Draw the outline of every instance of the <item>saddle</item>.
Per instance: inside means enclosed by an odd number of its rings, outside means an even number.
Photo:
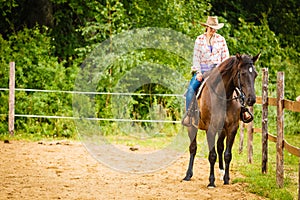
[[[195,93],[195,98],[193,98],[191,104],[183,117],[181,122],[182,124],[183,125],[188,127],[193,126],[196,128],[198,128],[198,125],[201,113],[200,112],[197,101],[200,97],[201,93],[208,78],[209,77],[205,78],[198,89]]]

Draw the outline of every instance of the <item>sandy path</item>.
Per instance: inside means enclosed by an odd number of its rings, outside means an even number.
[[[69,199],[144,199],[209,199],[263,199],[255,195],[244,191],[242,183],[234,184],[224,186],[221,181],[217,180],[217,188],[213,189],[207,189],[208,179],[208,163],[206,159],[196,158],[195,165],[194,176],[190,182],[181,181],[185,174],[188,161],[188,153],[186,153],[172,165],[163,170],[158,171],[150,174],[132,174],[117,172],[106,167],[92,158],[92,157],[79,142],[44,142],[40,144],[37,142],[28,142],[12,141],[8,144],[0,143],[0,199]],[[238,176],[234,171],[231,177]]]

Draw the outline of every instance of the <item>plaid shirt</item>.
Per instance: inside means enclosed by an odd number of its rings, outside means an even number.
[[[212,48],[212,53],[206,41],[206,33],[202,34],[202,35],[198,36],[195,42],[193,60],[193,65],[191,68],[192,71],[197,71],[202,72],[210,70],[214,63],[218,65],[223,61],[229,57],[229,52],[225,39],[219,34],[215,33],[213,37],[214,37],[214,42]]]

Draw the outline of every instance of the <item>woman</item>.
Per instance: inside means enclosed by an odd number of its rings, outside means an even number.
[[[201,25],[206,27],[206,32],[197,37],[195,42],[193,60],[193,65],[191,68],[193,74],[194,74],[190,82],[186,96],[186,107],[187,117],[184,118],[183,124],[187,126],[191,125],[191,121],[188,114],[190,105],[192,100],[195,96],[195,92],[200,86],[204,79],[203,74],[211,70],[216,67],[222,62],[229,57],[229,51],[224,37],[216,33],[217,30],[222,28],[225,25],[222,23],[218,23],[218,18],[215,16],[208,16],[206,23],[201,23]]]

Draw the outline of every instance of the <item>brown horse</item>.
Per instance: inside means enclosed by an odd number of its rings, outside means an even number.
[[[229,58],[220,64],[218,67],[213,69],[209,76],[197,101],[196,105],[198,105],[199,109],[198,115],[200,115],[200,119],[195,121],[199,127],[192,126],[188,127],[188,132],[191,143],[189,147],[190,155],[189,165],[184,180],[190,180],[193,175],[193,164],[197,149],[197,145],[196,138],[198,129],[205,130],[209,149],[209,155],[208,159],[210,164],[210,171],[208,187],[215,187],[215,182],[214,167],[217,157],[215,149],[215,139],[217,135],[217,149],[219,161],[219,169],[223,172],[224,176],[223,177],[224,184],[229,184],[230,177],[229,174],[229,168],[232,157],[232,148],[239,125],[241,109],[245,109],[245,106],[251,106],[256,102],[256,98],[254,85],[257,74],[254,64],[260,57],[260,53],[253,57],[246,55],[242,55],[238,54]],[[225,173],[224,175],[223,157],[223,151],[224,153],[225,169]],[[224,140],[226,137],[226,146],[225,153],[224,150]],[[235,95],[235,91],[238,91],[236,98]]]

